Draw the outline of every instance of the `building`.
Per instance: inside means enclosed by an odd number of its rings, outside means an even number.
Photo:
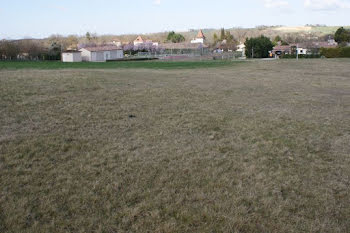
[[[154,42],[151,40],[146,40],[146,44],[152,44],[152,46],[158,47],[159,46],[159,42]]]
[[[124,58],[124,54],[123,50],[118,47],[114,45],[109,45],[107,46],[86,47],[80,49],[81,55],[83,61],[96,62],[104,62],[110,60],[115,60],[122,59]]]
[[[289,45],[278,45],[273,48],[272,53],[275,57],[284,56],[282,55],[287,55],[291,54],[291,46]]]
[[[140,36],[138,36],[134,41],[134,43],[133,41],[134,46],[143,45],[145,44],[150,45],[157,47],[159,46],[159,42],[154,42],[151,40],[145,40]]]
[[[144,41],[142,37],[140,36],[138,36],[134,41],[134,46],[139,45],[144,43]]]
[[[337,43],[332,41],[325,42],[321,41],[323,42],[307,42],[295,44],[285,45],[278,45],[274,47],[272,51],[272,55],[276,57],[280,57],[284,55],[293,55],[291,54],[297,55],[295,54],[302,55],[306,55],[319,54],[321,48],[335,48],[337,47]]]
[[[237,46],[237,50],[235,51],[240,52],[242,53],[242,57],[245,57],[246,56],[245,51],[246,51],[246,47],[244,43],[242,43]]]
[[[113,45],[114,43],[114,45],[119,47],[120,45],[121,47],[122,43],[120,40],[116,39],[115,38],[112,42]]]
[[[203,30],[200,30],[197,35],[196,38],[195,38],[192,40],[191,41],[192,44],[200,43],[203,44],[205,43],[205,39],[206,39],[202,31]]]
[[[82,58],[81,51],[72,50],[68,50],[64,52],[62,52],[62,62],[82,62]]]

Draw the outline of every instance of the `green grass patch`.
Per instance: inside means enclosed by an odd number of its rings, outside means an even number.
[[[113,62],[95,63],[91,62],[71,63],[64,63],[60,61],[0,61],[0,70],[7,69],[42,69],[46,70],[57,69],[107,69],[130,68],[159,69],[186,69],[209,68],[227,66],[234,65],[243,61],[133,61]]]

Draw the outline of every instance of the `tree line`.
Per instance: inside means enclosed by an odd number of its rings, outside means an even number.
[[[58,35],[53,35],[48,38],[42,40],[34,39],[12,40],[0,40],[0,60],[60,60],[62,51],[70,48],[75,49],[78,43],[78,38],[74,36],[63,37]]]

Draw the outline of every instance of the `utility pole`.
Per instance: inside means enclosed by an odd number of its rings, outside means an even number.
[[[254,58],[254,47],[252,47],[252,58]]]

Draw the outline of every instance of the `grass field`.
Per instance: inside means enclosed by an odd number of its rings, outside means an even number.
[[[220,67],[227,66],[231,66],[243,61],[236,60],[238,61],[227,61],[223,60],[219,61],[208,61],[175,61],[177,62],[169,61],[127,61],[92,63],[93,62],[70,63],[63,63],[59,61],[43,61],[39,62],[33,61],[34,62],[26,61],[0,61],[0,70],[7,70],[30,69],[40,69],[44,70],[61,69],[113,69],[126,68],[141,69],[139,68],[148,69],[191,69]]]
[[[244,62],[219,67],[184,69],[158,69],[159,62],[153,69],[55,69],[49,70],[23,69],[13,70],[5,68],[0,71],[0,232],[235,232],[350,232],[350,59],[316,59],[312,60],[289,60]]]

